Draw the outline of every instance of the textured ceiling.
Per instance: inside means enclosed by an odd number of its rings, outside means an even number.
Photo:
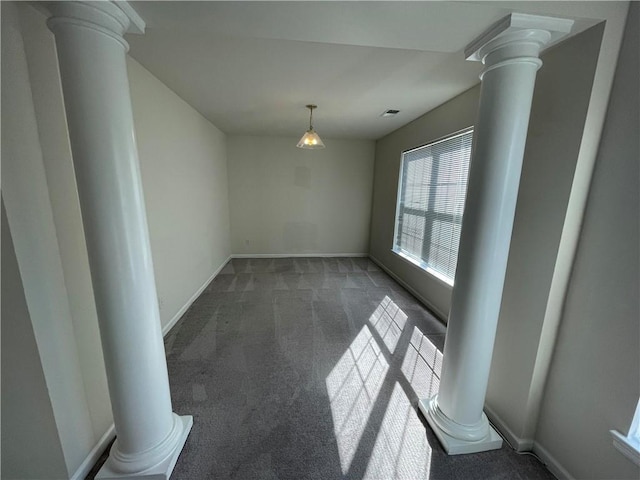
[[[377,139],[416,118],[476,84],[482,65],[464,60],[463,48],[489,26],[512,11],[554,15],[576,19],[576,33],[606,18],[606,3],[597,2],[204,2],[131,2],[147,24],[146,35],[128,35],[132,56],[225,133],[256,135],[301,135],[306,128],[308,113],[304,106],[314,102],[319,108],[314,113],[314,126],[323,137]],[[387,109],[400,109],[398,116],[388,118],[379,117]]]

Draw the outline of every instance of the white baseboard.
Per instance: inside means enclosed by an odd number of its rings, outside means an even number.
[[[231,254],[191,297],[185,304],[162,329],[163,336],[165,336],[184,314],[193,303],[207,287],[220,272],[229,261],[233,258],[281,258],[304,257],[318,258],[325,257],[369,257],[369,253],[306,253],[304,254]]]
[[[232,256],[229,256],[208,279],[204,283],[189,299],[185,304],[174,316],[162,329],[163,336],[166,336],[167,334],[184,314],[193,303],[208,286],[230,260],[231,260]]]
[[[575,480],[573,476],[542,446],[535,440],[533,447],[533,451],[546,465],[549,470],[560,480]]]
[[[233,258],[280,258],[303,257],[369,257],[368,253],[316,253],[312,254],[233,254],[229,256],[192,296],[185,304],[162,329],[163,336],[165,336],[184,314],[193,303],[207,287],[220,272],[229,261]]]
[[[102,454],[105,449],[115,436],[115,431],[113,423],[107,430],[82,463],[70,478],[70,480],[84,480]]]
[[[317,258],[340,257],[369,257],[369,253],[298,253],[294,254],[232,254],[230,258],[300,258],[298,257],[307,258]]]
[[[402,286],[414,296],[430,310],[434,313],[446,324],[447,315],[442,312],[424,297],[414,289],[387,267],[379,260],[372,255],[368,255],[370,259],[390,276],[398,283]]]
[[[233,258],[281,258],[304,257],[313,257],[317,258],[324,257],[368,257],[369,253],[318,253],[308,254],[233,254],[229,256],[192,296],[185,304],[162,329],[163,336],[165,336],[184,314],[193,303],[207,287],[220,272],[229,261]]]
[[[499,432],[517,452],[532,452],[539,457],[541,461],[545,464],[549,471],[560,480],[574,480],[574,478],[548,451],[537,442],[532,439],[523,439],[514,434],[512,430],[506,426],[505,422],[489,407],[485,403],[484,410],[490,421]]]
[[[491,423],[512,447],[518,452],[528,452],[532,451],[534,442],[533,439],[524,439],[516,435],[507,425],[500,416],[485,403],[484,410]]]

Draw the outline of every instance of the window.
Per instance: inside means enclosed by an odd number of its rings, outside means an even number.
[[[403,153],[402,158],[393,250],[452,286],[454,280],[470,162],[473,129],[469,128],[424,146]]]

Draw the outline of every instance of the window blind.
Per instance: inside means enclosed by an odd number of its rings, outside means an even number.
[[[469,169],[473,130],[468,129],[427,145],[403,153],[402,159],[394,249],[411,258],[425,268],[431,269],[453,283],[455,273]]]

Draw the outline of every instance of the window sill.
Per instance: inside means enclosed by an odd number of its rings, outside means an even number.
[[[400,250],[394,248],[390,250],[396,255],[413,266],[418,268],[428,274],[444,286],[452,290],[454,284],[451,280],[427,266],[424,262],[420,262],[405,254]]]
[[[623,435],[617,431],[611,430],[610,432],[613,438],[613,443],[616,449],[618,450],[637,465],[640,466],[640,441],[634,439]]]

